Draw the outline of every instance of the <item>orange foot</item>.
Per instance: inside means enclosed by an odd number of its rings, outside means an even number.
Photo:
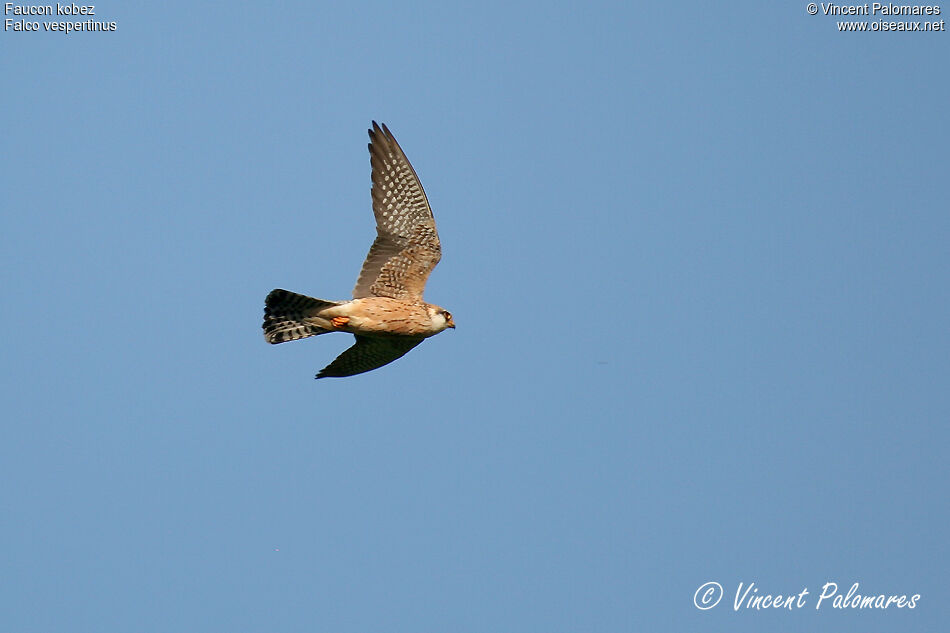
[[[350,318],[348,317],[339,316],[331,319],[331,323],[334,327],[338,328],[342,328],[344,326],[349,322]]]

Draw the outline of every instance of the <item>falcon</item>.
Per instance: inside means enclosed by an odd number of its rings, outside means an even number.
[[[376,369],[399,358],[428,338],[455,326],[451,313],[438,306],[423,301],[423,292],[428,277],[441,258],[441,247],[432,212],[419,179],[403,151],[385,124],[381,127],[374,121],[369,131],[373,210],[377,226],[377,235],[363,264],[350,301],[327,301],[279,289],[272,290],[266,297],[263,326],[265,340],[272,345],[333,332],[347,332],[355,335],[355,343],[317,374],[316,378],[351,376]]]

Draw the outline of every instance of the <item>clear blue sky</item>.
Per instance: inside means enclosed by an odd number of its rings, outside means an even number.
[[[0,33],[2,155],[2,439],[0,443],[0,629],[6,632],[303,632],[938,631],[949,620],[947,422],[950,417],[950,114],[950,34],[940,33],[838,33],[833,17],[807,15],[805,1],[727,3],[310,3],[105,3],[94,19],[118,23],[115,33]],[[424,181],[445,251],[425,297],[453,311],[458,325],[381,370],[345,380],[314,381],[313,375],[351,342],[336,335],[272,347],[260,332],[264,296],[277,286],[329,299],[347,299],[373,235],[366,129],[374,118],[390,126]],[[921,594],[915,610],[814,610],[815,598],[828,580],[870,594]],[[734,611],[731,606],[739,582],[785,596],[808,588],[810,604],[796,611]],[[696,610],[693,593],[706,581],[719,581],[727,594],[715,609]]]

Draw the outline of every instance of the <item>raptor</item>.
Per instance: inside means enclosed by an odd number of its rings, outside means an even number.
[[[428,277],[441,258],[441,247],[432,212],[419,179],[400,146],[385,124],[381,127],[374,121],[369,132],[369,147],[372,177],[372,201],[378,234],[368,253],[349,301],[328,301],[280,289],[273,290],[266,296],[263,326],[266,342],[275,344],[333,332],[347,332],[355,335],[355,343],[317,374],[317,378],[350,376],[376,369],[399,358],[428,338],[456,325],[448,310],[423,301],[423,292]]]

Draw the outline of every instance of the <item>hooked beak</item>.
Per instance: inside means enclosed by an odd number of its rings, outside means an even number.
[[[454,329],[455,329],[456,325],[455,326],[454,320],[451,320],[447,321],[447,327]]]

